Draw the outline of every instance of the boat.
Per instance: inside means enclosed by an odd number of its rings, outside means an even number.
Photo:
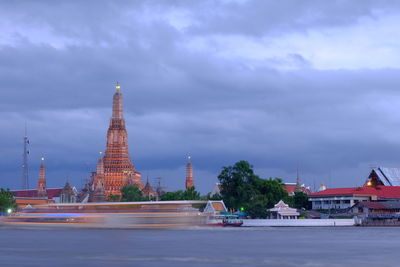
[[[212,226],[232,227],[238,227],[242,225],[243,223],[244,222],[240,219],[239,219],[237,215],[229,214],[219,214],[217,215],[211,215],[209,216],[207,221],[207,225]]]

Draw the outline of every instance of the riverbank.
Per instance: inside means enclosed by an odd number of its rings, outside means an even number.
[[[316,227],[349,226],[354,226],[355,224],[354,219],[299,219],[287,220],[265,219],[244,219],[242,227]]]

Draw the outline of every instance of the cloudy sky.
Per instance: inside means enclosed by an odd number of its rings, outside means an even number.
[[[372,166],[400,167],[400,90],[400,6],[397,1],[227,1],[48,1],[1,1],[0,6],[0,187],[20,187],[24,128],[26,122],[31,143],[29,160],[30,184],[36,186],[40,156],[46,157],[49,187],[62,186],[67,179],[79,188],[94,168],[100,151],[104,151],[115,83],[119,81],[122,87],[131,156],[138,171],[153,182],[156,177],[162,177],[162,183],[170,190],[182,189],[184,185],[186,156],[190,154],[193,158],[195,181],[202,194],[211,191],[222,166],[230,165],[239,160],[248,160],[262,177],[281,177],[287,182],[294,182],[298,165],[302,181],[312,187],[323,183],[337,187],[361,185]]]

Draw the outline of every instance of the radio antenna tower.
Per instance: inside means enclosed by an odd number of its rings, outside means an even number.
[[[29,140],[27,134],[27,126],[25,122],[25,135],[23,139],[24,141],[23,161],[22,166],[22,170],[21,189],[29,189],[29,180],[28,165],[28,161],[29,149],[28,151]]]

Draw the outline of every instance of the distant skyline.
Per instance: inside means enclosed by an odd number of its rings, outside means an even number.
[[[180,1],[24,1],[1,1],[0,6],[0,126],[0,187],[20,188],[24,129],[26,121],[30,140],[29,171],[30,185],[36,187],[41,156],[46,158],[48,187],[64,186],[66,180],[79,187],[95,168],[99,152],[104,150],[115,84],[119,80],[123,96],[131,159],[145,180],[148,175],[153,183],[158,176],[169,190],[184,189],[186,157],[191,154],[196,187],[203,193],[211,192],[222,166],[231,165],[240,160],[248,160],[262,178],[281,177],[286,182],[295,182],[298,165],[302,182],[318,188],[321,183],[337,187],[360,186],[369,174],[371,164],[400,168],[400,115],[398,108],[400,101],[400,34],[400,3],[393,1],[252,1],[248,0]]]

